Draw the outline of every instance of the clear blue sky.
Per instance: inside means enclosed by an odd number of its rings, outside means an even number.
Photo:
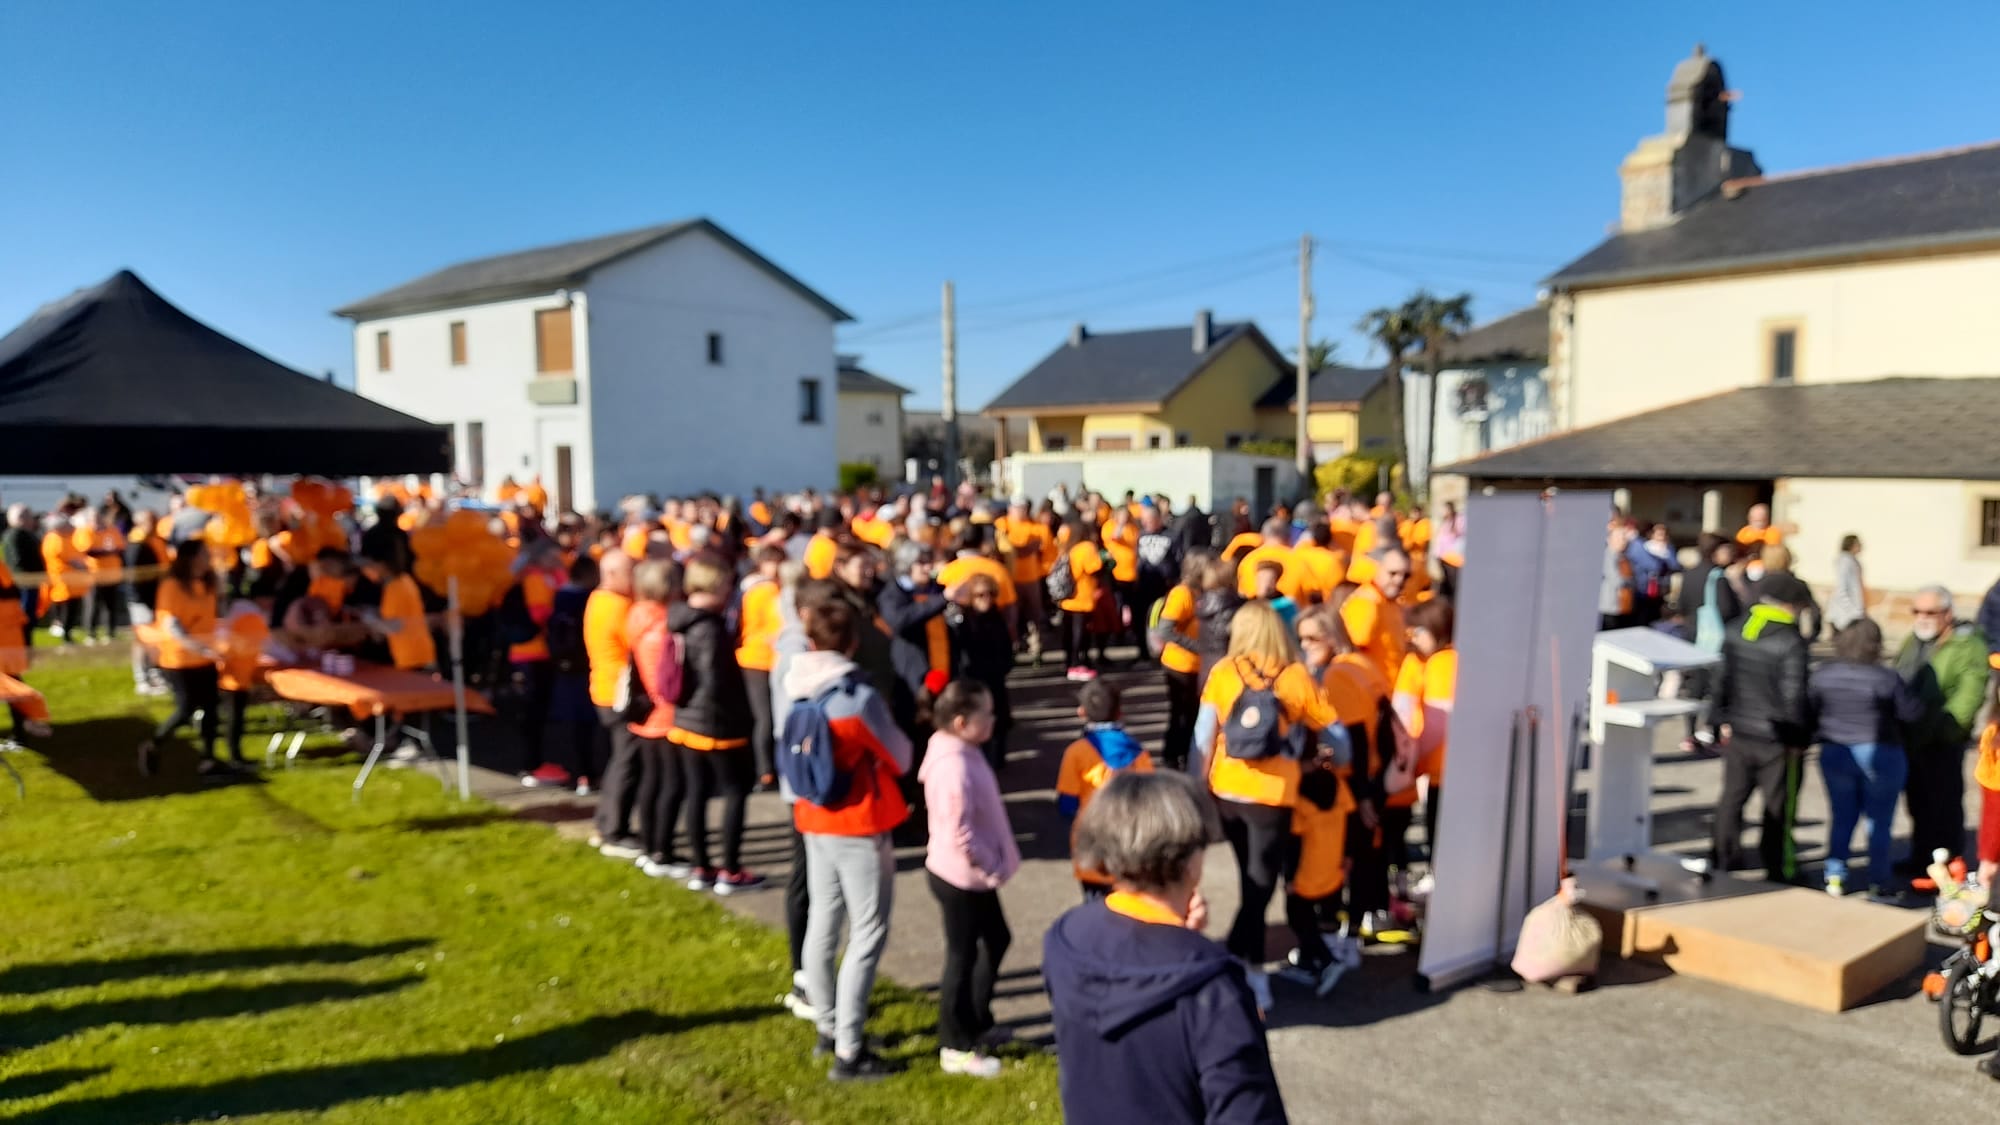
[[[1575,3],[1565,13],[1463,0],[1408,7],[1304,2],[1245,9],[1152,3],[583,5],[378,3],[180,4],[105,2],[0,4],[0,317],[9,327],[41,303],[128,266],[196,315],[301,370],[352,372],[350,336],[330,308],[458,259],[696,215],[710,216],[860,318],[840,336],[870,367],[919,390],[913,405],[937,402],[939,281],[958,283],[962,408],[975,409],[1062,339],[1071,320],[1107,329],[1185,322],[1197,307],[1258,320],[1282,347],[1296,340],[1294,241],[1308,230],[1319,240],[1317,334],[1340,339],[1344,360],[1367,358],[1351,325],[1366,308],[1400,299],[1417,284],[1472,293],[1481,320],[1531,302],[1538,278],[1599,240],[1617,209],[1616,164],[1641,136],[1659,130],[1670,67],[1703,40],[1741,94],[1731,134],[1776,172],[1991,140],[2000,130],[1992,67],[2000,7],[1955,5],[1947,24],[1853,1],[1684,6]]]

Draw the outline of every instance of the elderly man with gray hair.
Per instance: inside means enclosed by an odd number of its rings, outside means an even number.
[[[1909,770],[1904,794],[1912,823],[1912,853],[1906,862],[1908,870],[1920,871],[1936,848],[1955,856],[1964,852],[1963,757],[1988,681],[1987,646],[1973,623],[1957,621],[1951,592],[1939,584],[1920,589],[1913,601],[1914,624],[1896,657],[1896,669],[1923,702],[1925,716],[1907,735]]]

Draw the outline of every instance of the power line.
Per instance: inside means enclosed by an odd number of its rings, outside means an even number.
[[[1391,244],[1344,240],[1321,240],[1319,244],[1330,248],[1368,251],[1402,257],[1430,257],[1548,268],[1547,256],[1481,251],[1459,250],[1447,247]]]

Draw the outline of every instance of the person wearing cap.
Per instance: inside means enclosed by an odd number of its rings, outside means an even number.
[[[1759,602],[1725,634],[1715,708],[1723,741],[1724,780],[1714,819],[1714,859],[1720,871],[1733,870],[1741,858],[1742,811],[1753,789],[1760,795],[1762,821],[1759,848],[1767,880],[1792,883],[1799,875],[1792,833],[1805,748],[1812,736],[1808,686],[1809,647],[1798,626],[1799,615],[1812,599],[1803,582],[1786,572],[1768,574],[1758,587]]]

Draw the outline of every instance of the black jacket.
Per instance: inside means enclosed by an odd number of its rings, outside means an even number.
[[[870,684],[883,699],[891,699],[898,681],[892,657],[890,638],[878,624],[879,616],[876,599],[872,592],[862,592],[842,582],[837,584],[840,596],[852,610],[858,641],[857,650],[852,659],[866,676]]]
[[[40,547],[40,538],[31,530],[9,527],[0,537],[0,557],[9,569],[17,574],[30,573],[44,573],[46,568]]]
[[[1907,745],[1904,728],[1921,722],[1927,712],[1921,697],[1892,668],[1833,660],[1813,670],[1809,683],[1809,699],[1815,722],[1815,741],[1854,745],[1869,744]]]
[[[1270,1061],[1263,1027],[1242,970],[1219,944],[1182,927],[1144,922],[1114,912],[1100,900],[1071,909],[1045,935],[1043,973],[1050,998],[1059,1056],[1059,1083],[1065,1119],[1072,1122],[1146,1121],[1147,1125],[1282,1125],[1287,1119]]]
[[[1206,590],[1197,599],[1195,608],[1199,629],[1196,641],[1196,654],[1200,657],[1204,681],[1207,672],[1227,654],[1230,626],[1236,611],[1244,604],[1244,599],[1232,589]]]
[[[891,581],[883,586],[877,598],[877,608],[889,632],[889,649],[896,679],[891,707],[900,721],[910,722],[916,714],[916,702],[923,689],[925,677],[931,669],[928,632],[929,623],[943,613],[949,604],[942,589],[934,583],[914,590],[905,588],[901,581]]]
[[[1698,612],[1705,602],[1707,580],[1711,572],[1718,570],[1714,563],[1706,561],[1683,573],[1676,605],[1690,636],[1696,627]],[[1717,605],[1722,622],[1733,622],[1743,615],[1744,610],[1733,586],[1725,573],[1716,581]]]
[[[1803,748],[1811,742],[1812,723],[1808,702],[1808,646],[1795,624],[1775,616],[1770,606],[1758,605],[1742,619],[1731,624],[1724,638],[1723,660],[1714,703],[1716,721],[1729,724],[1735,735],[1751,740],[1777,743],[1790,748]]]
[[[953,606],[946,613],[953,656],[953,674],[981,682],[993,692],[996,714],[1007,714],[1006,678],[1013,665],[1013,640],[1005,615],[997,610],[981,614]]]
[[[1139,605],[1134,608],[1137,613],[1149,612],[1153,601],[1162,598],[1180,579],[1185,552],[1182,543],[1173,532],[1164,529],[1158,532],[1142,533],[1137,543]]]
[[[717,740],[748,739],[752,732],[752,719],[746,688],[727,624],[719,614],[677,602],[669,608],[667,627],[683,639],[683,670],[680,697],[673,724],[679,730]]]

